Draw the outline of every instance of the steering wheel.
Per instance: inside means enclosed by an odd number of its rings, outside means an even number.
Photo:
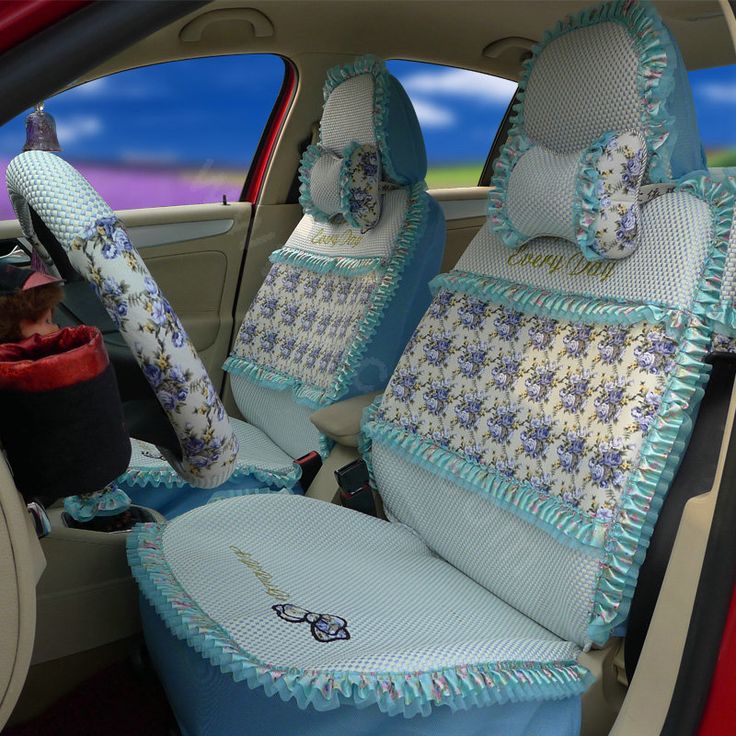
[[[238,444],[223,406],[199,357],[179,319],[164,296],[129,238],[124,226],[107,204],[80,173],[57,155],[43,151],[28,151],[14,158],[8,166],[6,176],[9,195],[24,234],[48,266],[70,282],[67,288],[78,305],[89,301],[77,283],[81,278],[88,283],[104,308],[109,321],[87,305],[86,323],[106,322],[102,327],[120,376],[120,365],[130,362],[131,353],[161,407],[178,442],[178,448],[171,448],[171,442],[156,442],[165,458],[187,483],[199,488],[213,488],[226,481],[235,469]],[[138,407],[139,424],[150,424],[150,412],[143,410],[145,417],[142,421]],[[133,390],[140,393],[140,380]]]

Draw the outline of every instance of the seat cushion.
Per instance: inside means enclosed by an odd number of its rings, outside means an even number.
[[[244,721],[250,734],[297,734],[301,736],[324,736],[328,734],[349,734],[353,736],[436,736],[443,733],[455,736],[487,736],[492,733],[507,736],[567,736],[580,733],[581,713],[581,696],[556,701],[509,703],[488,708],[473,708],[463,712],[454,712],[447,708],[437,708],[426,718],[418,717],[409,722],[404,718],[390,718],[374,706],[367,708],[344,707],[329,711],[303,710],[294,699],[284,702],[278,697],[267,697],[261,688],[253,690],[234,680],[230,673],[219,671],[184,641],[173,636],[151,605],[142,599],[140,609],[147,647],[183,735],[189,736],[229,736],[242,733]]]
[[[230,484],[249,476],[261,482],[284,488],[293,486],[300,478],[300,469],[293,463],[293,459],[282,450],[261,430],[244,421],[230,418],[230,421],[239,444],[236,468],[230,480]],[[154,445],[132,438],[132,453],[130,465],[125,474],[118,479],[119,484],[142,487],[151,486],[155,487],[178,488],[187,487],[187,483],[178,475]]]
[[[361,706],[375,703],[385,713],[428,714],[433,705],[448,704],[453,710],[494,703],[557,699],[578,695],[589,684],[590,674],[575,662],[581,649],[539,626],[431,552],[411,529],[301,496],[274,495],[222,500],[162,525],[152,524],[137,527],[128,540],[129,561],[142,592],[173,632],[223,671],[271,694],[325,711],[347,701]]]

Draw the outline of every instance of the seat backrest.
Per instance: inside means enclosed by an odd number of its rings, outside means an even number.
[[[300,170],[303,218],[284,246],[271,255],[272,267],[245,317],[225,368],[230,374],[235,401],[246,419],[260,428],[294,458],[321,447],[319,434],[308,418],[312,411],[344,398],[383,388],[412,332],[430,300],[428,283],[438,271],[444,245],[444,220],[440,209],[425,191],[426,154],[415,112],[402,86],[376,57],[366,56],[330,71],[324,89],[325,104],[320,126],[320,142],[305,151]]]
[[[670,36],[650,4],[613,1],[566,19],[545,35],[525,69],[511,132],[496,164],[487,221],[453,271],[433,280],[434,300],[412,338],[380,402],[365,413],[363,429],[375,481],[391,517],[412,527],[434,551],[518,610],[560,636],[583,646],[604,642],[626,615],[654,521],[686,445],[709,369],[704,361],[716,323],[730,322],[731,306],[718,304],[734,198],[728,186],[697,175],[661,185],[703,165],[685,69]]]

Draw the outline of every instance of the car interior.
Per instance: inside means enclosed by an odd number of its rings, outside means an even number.
[[[120,209],[83,165],[52,146],[23,151],[6,164],[11,217],[0,222],[0,261],[36,266],[64,279],[65,297],[56,314],[60,328],[97,327],[109,354],[130,445],[99,499],[70,475],[63,494],[25,493],[7,440],[0,464],[0,729],[14,736],[36,733],[177,733],[183,736],[278,733],[627,735],[718,733],[702,726],[736,577],[733,427],[736,366],[736,169],[705,157],[688,73],[736,64],[736,18],[726,0],[539,1],[215,0],[148,9],[147,27],[88,58],[37,95],[55,115],[63,148],[63,107],[52,95],[116,80],[121,72],[210,57],[267,54],[283,59],[284,74],[237,198],[216,195],[201,203]],[[427,112],[400,77],[396,63],[421,62],[513,81],[497,129],[489,122],[477,184],[434,186],[425,145]],[[94,21],[102,3],[83,4],[32,42],[44,48]],[[87,437],[82,461],[100,464],[113,432]],[[104,509],[104,503],[134,504],[122,517]]]

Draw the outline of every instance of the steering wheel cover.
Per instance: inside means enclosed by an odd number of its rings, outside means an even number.
[[[64,160],[49,152],[29,151],[14,158],[8,166],[6,177],[10,197],[25,235],[35,244],[37,240],[31,222],[29,206],[41,217],[67,253],[71,264],[92,286],[130,348],[176,432],[182,452],[181,460],[162,448],[161,453],[184,480],[195,487],[214,488],[229,479],[236,467],[238,443],[223,406],[199,357],[182,325],[131,242],[123,224],[86,180]]]

